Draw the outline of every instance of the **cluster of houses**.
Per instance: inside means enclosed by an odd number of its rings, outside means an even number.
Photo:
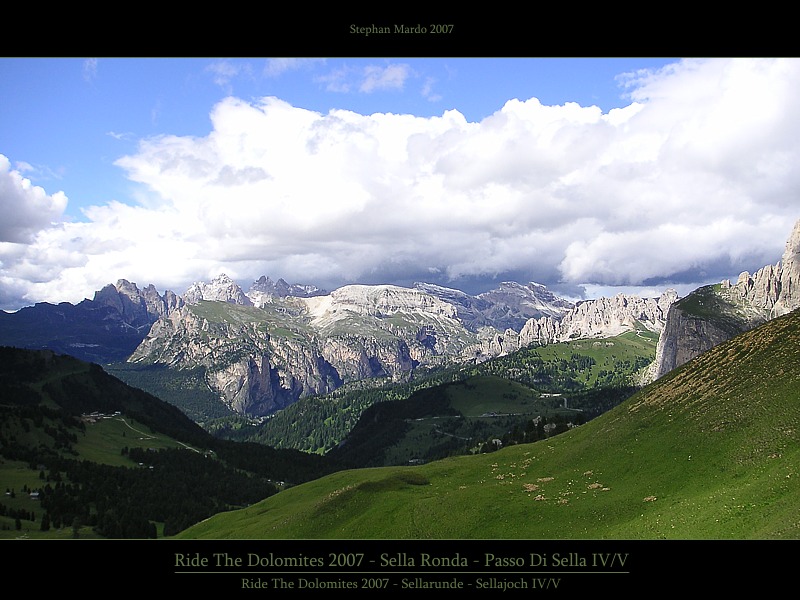
[[[103,419],[108,419],[117,417],[121,416],[121,411],[116,411],[111,414],[107,414],[97,411],[87,414],[85,413],[81,415],[81,420],[86,423],[95,423]]]

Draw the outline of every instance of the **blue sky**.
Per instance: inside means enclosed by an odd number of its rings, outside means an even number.
[[[467,120],[477,122],[501,109],[508,100],[536,97],[545,105],[576,102],[584,106],[598,105],[604,112],[629,104],[619,74],[670,64],[670,59],[619,58],[481,59],[248,59],[154,58],[150,59],[0,58],[0,89],[4,107],[0,114],[0,151],[15,163],[30,165],[26,175],[33,183],[49,190],[62,189],[70,199],[66,214],[72,219],[82,219],[81,207],[113,200],[130,202],[130,185],[114,160],[135,150],[139,139],[160,135],[206,136],[211,128],[209,113],[213,105],[229,95],[247,100],[273,95],[299,108],[326,113],[332,109],[347,109],[361,114],[384,113],[410,114],[426,117],[439,116],[446,110],[457,109]]]
[[[635,290],[652,295],[669,286],[682,291],[776,261],[800,209],[795,165],[800,146],[794,95],[800,84],[800,63],[795,59],[628,58],[326,58],[316,59],[114,58],[0,58],[0,207],[6,216],[0,230],[0,308],[11,309],[38,301],[78,301],[120,277],[180,293],[191,283],[225,272],[246,286],[261,275],[331,288],[346,283],[407,283],[424,280],[478,292],[506,279],[537,281],[574,298]]]

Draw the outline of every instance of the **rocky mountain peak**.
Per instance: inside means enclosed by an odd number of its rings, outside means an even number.
[[[573,303],[557,296],[543,285],[535,282],[530,282],[525,285],[515,282],[507,281],[501,283],[498,288],[478,295],[481,299],[502,303],[530,317],[537,317],[546,314],[553,316],[562,316],[573,307]]]
[[[142,295],[136,284],[129,281],[125,279],[119,279],[116,284],[115,288],[120,294],[124,294],[131,299],[137,299]]]
[[[305,298],[327,294],[327,292],[313,285],[295,284],[290,284],[280,277],[276,282],[267,276],[262,275],[259,279],[253,282],[246,295],[252,302],[256,306],[262,306],[276,298],[296,297],[301,298]]]
[[[228,276],[222,273],[208,283],[202,282],[196,282],[191,285],[183,295],[184,301],[188,304],[196,304],[203,300],[210,301],[220,301],[235,304],[248,306],[253,304],[239,285]]]
[[[162,297],[151,283],[144,290],[140,290],[136,284],[124,279],[119,279],[115,285],[109,284],[95,293],[92,303],[99,306],[107,306],[113,308],[119,314],[122,321],[135,327],[149,326],[160,317],[168,314],[183,303],[174,293],[168,291]]]
[[[498,288],[479,294],[477,298],[490,304],[490,308],[483,313],[493,325],[502,329],[511,329],[515,331],[520,331],[530,319],[548,317],[558,320],[574,307],[572,303],[555,295],[543,285],[533,282],[524,285],[516,282],[507,281],[501,283]]]
[[[783,256],[783,260],[786,261],[791,257],[797,257],[800,253],[800,219],[798,219],[794,226],[786,243],[785,251]]]

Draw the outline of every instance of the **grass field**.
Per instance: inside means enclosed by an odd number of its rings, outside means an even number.
[[[122,448],[151,448],[155,449],[170,448],[181,448],[187,446],[164,435],[152,433],[147,427],[131,419],[120,415],[100,419],[96,422],[87,425],[85,436],[79,436],[75,449],[83,459],[113,466],[132,466],[131,460],[122,455]]]

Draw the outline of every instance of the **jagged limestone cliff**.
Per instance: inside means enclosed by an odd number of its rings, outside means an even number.
[[[668,312],[664,330],[660,336],[655,358],[650,373],[650,379],[656,379],[722,342],[769,320],[792,311],[800,307],[800,220],[798,220],[787,241],[781,261],[774,265],[767,265],[753,274],[742,272],[735,285],[726,280],[717,285],[701,287],[673,305]]]
[[[123,322],[134,327],[148,327],[158,319],[167,315],[184,304],[183,299],[169,289],[161,296],[153,285],[149,285],[140,291],[136,284],[121,278],[115,285],[109,284],[96,292],[92,302],[99,306],[108,306],[114,308]]]

